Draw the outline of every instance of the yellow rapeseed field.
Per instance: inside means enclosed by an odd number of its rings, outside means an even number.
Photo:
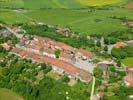
[[[121,2],[122,1],[124,0],[79,0],[80,3],[84,5],[91,6],[101,6],[108,5]]]

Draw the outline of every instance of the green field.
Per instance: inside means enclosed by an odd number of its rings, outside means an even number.
[[[0,100],[22,100],[24,99],[20,97],[13,92],[7,89],[0,88]]]
[[[133,57],[129,57],[131,58],[127,58],[123,60],[122,59],[123,64],[124,64],[129,67],[133,67]]]
[[[51,9],[33,10],[22,11],[8,10],[0,10],[1,15],[0,17],[0,21],[3,21],[7,23],[8,24],[16,23],[23,22],[21,23],[30,22],[34,20],[35,20],[39,22],[43,22],[48,24],[57,25],[65,27],[69,27],[74,31],[86,34],[94,34],[92,33],[101,34],[105,34],[116,31],[121,31],[126,30],[129,28],[125,25],[122,25],[122,21],[118,19],[113,19],[108,17],[116,16],[119,17],[127,17],[127,19],[133,20],[133,12],[131,9],[119,8],[114,8],[110,10],[97,10],[93,12],[89,12],[89,9],[81,10],[77,10],[55,9]]]
[[[88,34],[96,33],[100,33],[104,34],[116,31],[122,30],[126,30],[127,28],[127,26],[122,25],[122,21],[117,19],[112,19],[108,17],[112,16],[123,17],[127,16],[128,19],[132,19],[133,14],[131,10],[123,9],[107,10],[109,11],[105,10],[99,11],[100,10],[93,12],[88,12],[88,10],[54,10],[50,9],[52,10],[37,10],[26,13],[26,15],[34,19],[37,19],[38,21],[45,22],[49,24],[59,25],[62,26],[66,27],[67,26],[71,27],[72,30],[75,31]]]

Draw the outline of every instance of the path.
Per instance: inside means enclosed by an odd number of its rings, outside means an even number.
[[[108,54],[111,54],[111,52],[114,47],[114,45],[108,45]]]
[[[93,80],[91,93],[90,100],[93,100],[94,91],[95,87],[95,82],[96,80],[94,76],[93,75]]]

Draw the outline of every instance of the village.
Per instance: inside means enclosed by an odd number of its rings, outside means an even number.
[[[94,72],[95,68],[100,68],[102,71],[102,75],[103,79],[101,85],[100,85],[103,89],[107,84],[108,86],[107,77],[109,77],[110,71],[109,73],[110,68],[108,67],[113,66],[117,66],[117,63],[112,59],[102,59],[97,57],[94,53],[89,51],[82,48],[76,48],[69,45],[65,43],[53,40],[47,37],[43,37],[35,35],[30,35],[20,34],[19,32],[26,31],[18,27],[9,28],[8,26],[4,28],[3,29],[0,34],[8,35],[12,35],[16,36],[19,40],[16,44],[13,45],[11,40],[6,41],[5,43],[1,44],[6,50],[10,50],[10,54],[14,54],[22,58],[23,59],[30,59],[34,62],[50,64],[52,66],[52,70],[60,75],[68,74],[66,75],[68,75],[70,79],[74,79],[75,82],[77,80],[75,79],[80,79],[81,81],[86,83],[96,80],[97,77],[95,77]],[[124,64],[122,69],[117,67],[116,69],[119,71],[123,69],[126,74],[127,75],[123,77],[123,84],[128,87],[133,87],[133,68],[131,67],[126,67]],[[115,48],[120,48],[129,45],[130,47],[133,43],[133,42],[131,39],[130,41],[118,42],[112,45],[108,45],[108,53],[110,54],[112,49]],[[103,90],[100,88],[96,94],[97,95],[94,95],[94,91],[92,92],[91,97],[92,98],[95,100],[100,100],[98,99],[103,98],[104,94]],[[65,34],[65,36],[68,36],[71,31],[68,29],[63,29],[59,28],[58,27],[57,32],[61,32]],[[97,60],[99,60],[100,61],[96,63]],[[93,85],[95,85],[95,82],[93,82]],[[115,74],[117,73],[111,72]],[[96,90],[93,88],[92,88],[92,89]]]

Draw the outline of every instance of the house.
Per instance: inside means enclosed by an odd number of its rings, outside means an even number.
[[[19,27],[13,26],[12,25],[11,30],[16,33],[18,32],[21,32],[21,29]]]
[[[129,86],[133,87],[133,67],[129,67],[131,68],[127,68],[126,71],[127,76],[124,77],[124,83],[127,85],[125,86]]]
[[[71,30],[69,28],[65,28],[57,27],[56,31],[60,33],[64,33],[65,36],[69,36],[69,33],[71,33]]]
[[[125,43],[129,46],[133,46],[133,40],[128,40],[130,41],[125,41]]]
[[[64,51],[71,53],[75,52],[74,51],[74,48],[62,42],[56,42],[55,46],[59,47]]]
[[[67,62],[74,63],[76,59],[75,59],[73,54],[66,53],[62,52],[60,55],[59,59]]]
[[[104,93],[100,91],[101,92],[99,92],[95,95],[93,96],[93,100],[103,100],[104,94]]]
[[[115,48],[119,48],[127,45],[125,44],[127,43],[121,42],[117,42],[114,46]]]
[[[127,23],[128,26],[133,27],[133,21],[131,21]]]
[[[100,100],[104,97],[104,93],[100,91],[97,95],[97,96]]]
[[[126,68],[126,73],[129,77],[133,77],[133,67],[128,67],[130,68]]]
[[[133,77],[125,76],[124,79],[124,83],[127,85],[125,86],[132,87],[133,87]]]
[[[12,41],[8,40],[8,41],[2,44],[1,45],[7,50],[9,50],[10,49],[12,45]]]
[[[85,60],[88,59],[89,59],[92,60],[90,59],[94,60],[95,58],[95,56],[90,52],[81,48],[79,49],[77,49],[76,52],[77,57],[80,57]]]
[[[128,4],[128,8],[133,9],[133,4]]]
[[[105,60],[101,62],[99,62],[97,66],[101,69],[102,69],[104,77],[105,76],[109,75],[108,74],[108,69],[109,65],[113,64],[113,61]]]
[[[7,35],[12,35],[12,33],[6,29],[1,29],[0,31],[0,35],[9,36]]]
[[[49,48],[44,48],[43,55],[54,58],[56,58],[55,51]]]

